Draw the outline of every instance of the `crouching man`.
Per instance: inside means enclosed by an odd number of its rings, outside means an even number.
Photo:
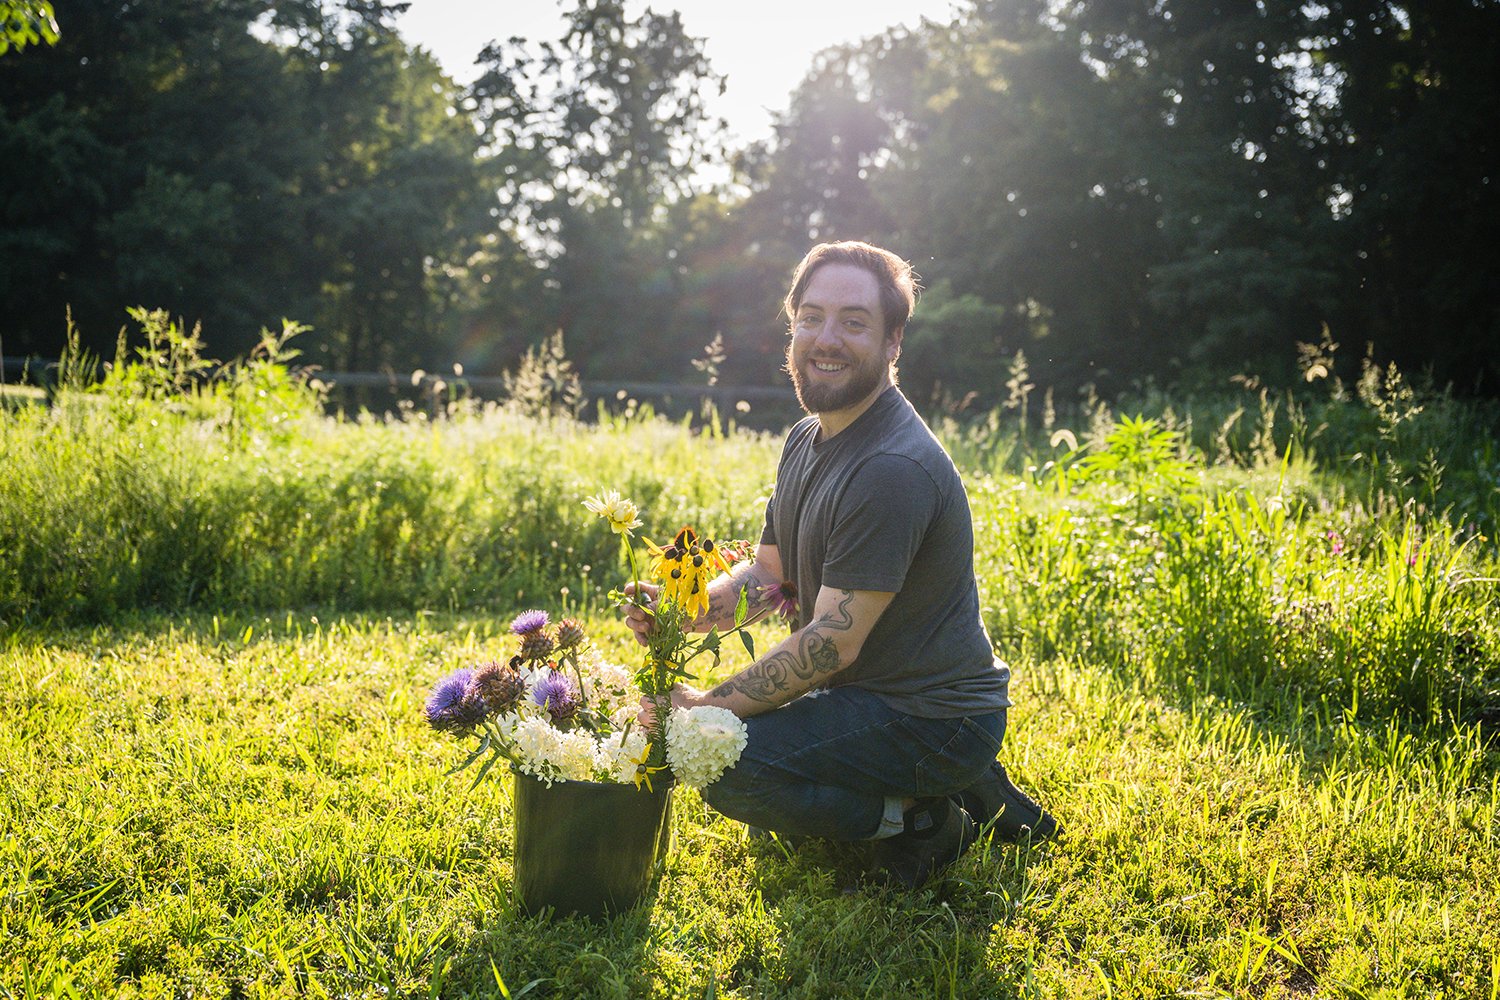
[[[1009,837],[1056,835],[1056,822],[1012,784],[997,761],[1007,721],[1009,669],[996,658],[982,622],[973,565],[973,526],[965,489],[950,457],[896,385],[896,363],[918,288],[910,265],[889,251],[859,242],[815,246],[797,267],[784,306],[791,325],[785,365],[807,417],[794,426],[785,442],[755,559],[710,584],[710,605],[693,627],[731,627],[740,591],[745,588],[752,612],[794,594],[798,605],[791,635],[755,662],[707,692],[680,684],[672,693],[674,706],[716,705],[746,720],[749,742],[738,764],[702,792],[706,803],[729,817],[781,834],[875,841],[875,864],[888,880],[914,889],[961,854],[982,828]],[[650,611],[627,604],[626,621],[643,642],[651,626]],[[653,605],[657,588],[642,584],[642,603]]]

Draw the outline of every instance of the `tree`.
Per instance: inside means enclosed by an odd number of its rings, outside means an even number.
[[[699,39],[688,35],[677,13],[626,17],[623,0],[581,0],[569,14],[562,38],[534,44],[518,37],[489,45],[479,57],[487,67],[471,88],[472,106],[488,137],[492,173],[500,186],[503,230],[547,272],[546,307],[534,313],[534,337],[562,328],[587,374],[659,374],[698,350],[683,351],[667,326],[680,288],[676,252],[665,230],[670,205],[693,198],[695,176],[723,128],[705,112],[704,92],[723,83],[710,69]]]
[[[0,0],[0,55],[4,55],[13,48],[19,51],[27,46],[44,42],[49,45],[55,45],[59,37],[59,30],[50,0]]]
[[[261,327],[287,314],[313,324],[313,360],[335,367],[417,362],[459,325],[452,313],[461,299],[447,275],[462,268],[493,223],[484,210],[491,202],[476,168],[477,135],[454,106],[461,95],[428,57],[410,51],[390,27],[397,6],[365,1],[279,3],[269,17],[261,0],[119,0],[70,10],[68,30],[56,48],[0,63],[0,167],[7,176],[48,177],[47,186],[10,189],[0,207],[0,291],[17,306],[7,314],[6,349],[54,351],[68,305],[96,351],[111,354],[125,306],[144,303],[202,323],[211,352],[226,357],[249,349]]]

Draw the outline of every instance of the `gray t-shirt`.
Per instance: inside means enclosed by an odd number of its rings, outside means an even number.
[[[783,451],[761,541],[777,546],[784,570],[799,590],[799,623],[810,622],[820,587],[895,593],[855,661],[830,679],[829,686],[855,684],[876,694],[896,710],[920,717],[947,718],[983,714],[1008,706],[1009,668],[995,657],[980,616],[973,562],[973,525],[965,491],[953,462],[903,395],[893,386],[842,432],[820,443],[816,416],[801,420],[790,432]]]

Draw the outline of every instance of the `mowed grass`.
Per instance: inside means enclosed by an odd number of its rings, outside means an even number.
[[[276,616],[141,616],[109,628],[12,632],[4,641],[0,710],[0,996],[546,996],[561,997],[1500,996],[1500,867],[1496,757],[1474,729],[1357,718],[1293,695],[1236,705],[1210,693],[1151,691],[1111,670],[1058,659],[1019,663],[1005,761],[1067,824],[1065,840],[1033,849],[1004,844],[974,850],[924,891],[909,894],[864,886],[857,848],[749,842],[740,826],[705,810],[695,793],[679,793],[674,818],[677,844],[648,906],[604,924],[525,917],[511,905],[508,783],[444,775],[460,748],[421,723],[420,706],[430,681],[452,667],[506,650],[505,617],[316,615],[307,611]],[[607,654],[630,663],[636,654],[612,616],[594,616],[588,625]]]

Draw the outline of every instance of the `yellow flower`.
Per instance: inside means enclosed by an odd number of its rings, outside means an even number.
[[[696,619],[708,609],[708,583],[719,572],[728,572],[730,568],[719,547],[710,539],[699,539],[691,527],[683,527],[670,545],[663,548],[647,539],[646,543],[653,557],[651,573],[662,585],[664,597],[673,601],[684,610],[689,622]]]
[[[637,790],[644,783],[648,792],[654,791],[651,780],[651,775],[664,770],[665,766],[649,766],[647,762],[652,750],[652,745],[648,742],[638,757],[629,759],[636,765],[634,776],[634,783]]]
[[[584,506],[591,512],[606,519],[615,532],[627,536],[642,524],[638,517],[638,508],[632,501],[622,498],[616,490],[603,491],[598,497],[589,497],[584,502]]]

